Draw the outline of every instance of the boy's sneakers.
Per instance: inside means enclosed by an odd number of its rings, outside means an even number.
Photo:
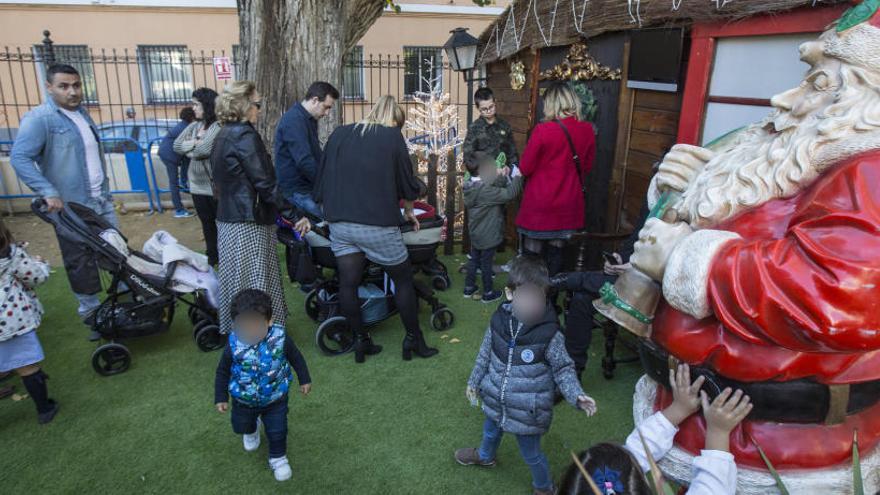
[[[287,457],[285,456],[278,458],[269,458],[269,467],[273,470],[276,481],[285,481],[290,479],[292,475],[292,471],[289,464]]]
[[[482,297],[482,302],[488,304],[497,301],[501,299],[502,295],[501,291],[494,290],[489,292],[484,293]]]
[[[256,450],[259,448],[261,439],[260,436],[260,431],[262,424],[261,420],[258,418],[256,426],[256,430],[252,433],[243,435],[243,443],[245,451],[251,452]]]
[[[464,448],[456,451],[454,455],[455,459],[460,465],[467,466],[474,465],[484,467],[490,467],[495,466],[496,462],[495,460],[487,461],[480,459],[478,449],[474,448]]]
[[[182,210],[176,210],[174,214],[174,218],[188,218],[194,216],[194,213],[191,212],[185,209],[180,209]]]
[[[552,485],[551,486],[551,487],[547,489],[542,489],[534,488],[533,493],[535,495],[552,495],[556,494],[556,487]]]
[[[467,298],[472,298],[477,291],[477,287],[465,287],[463,293],[464,297]]]

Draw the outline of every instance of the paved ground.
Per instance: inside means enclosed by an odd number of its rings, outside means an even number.
[[[122,232],[128,238],[130,247],[140,250],[147,239],[157,230],[166,230],[178,239],[180,243],[200,252],[204,252],[204,240],[199,222],[196,216],[184,219],[173,218],[173,212],[167,210],[162,214],[149,215],[143,212],[129,212],[125,214],[118,213]],[[22,214],[10,217],[4,215],[3,220],[8,226],[17,240],[30,242],[29,253],[40,255],[47,259],[52,266],[61,266],[61,258],[54,232],[51,226],[32,214]]]

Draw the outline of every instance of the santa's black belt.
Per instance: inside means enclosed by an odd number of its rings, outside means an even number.
[[[702,376],[707,377],[703,388],[712,399],[726,388],[741,389],[751,398],[753,408],[748,418],[752,420],[792,423],[840,423],[845,416],[857,413],[870,407],[880,400],[880,380],[840,386],[830,386],[806,379],[787,381],[741,382],[724,377],[707,368],[692,365],[691,370],[692,379]],[[649,341],[640,338],[639,353],[644,370],[653,379],[668,389],[669,383],[670,356],[666,351]]]

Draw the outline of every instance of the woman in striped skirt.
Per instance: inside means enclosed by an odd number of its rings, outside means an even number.
[[[218,98],[216,104],[217,118],[222,127],[215,139],[211,160],[218,209],[217,214],[219,265],[221,296],[220,319],[222,332],[229,333],[232,324],[229,312],[229,303],[236,294],[244,289],[257,289],[267,292],[272,298],[274,323],[284,326],[287,314],[276,247],[275,219],[284,202],[278,192],[274,168],[261,137],[253,126],[257,119],[262,105],[259,94],[251,80],[231,83]]]

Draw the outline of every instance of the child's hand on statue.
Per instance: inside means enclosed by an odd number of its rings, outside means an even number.
[[[673,403],[662,411],[668,421],[677,427],[680,424],[688,417],[698,411],[701,405],[700,390],[706,378],[702,375],[692,382],[688,364],[681,364],[676,367],[678,368],[669,370],[669,379],[670,385],[673,395]]]
[[[734,391],[728,387],[710,403],[706,392],[701,390],[701,399],[706,425],[706,450],[729,451],[729,439],[731,431],[745,419],[753,407],[748,396],[741,390]]]

